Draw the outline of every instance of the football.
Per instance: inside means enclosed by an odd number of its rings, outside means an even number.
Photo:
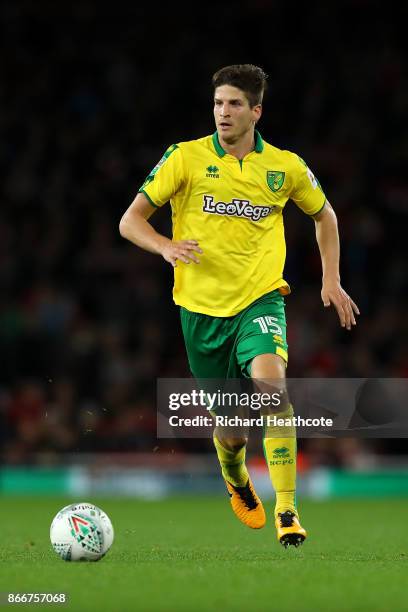
[[[98,561],[107,553],[111,546],[114,538],[114,532],[112,524],[106,513],[95,505],[88,503],[77,503],[65,507],[59,511],[53,520],[50,529],[50,537],[52,546],[55,552],[65,561]]]

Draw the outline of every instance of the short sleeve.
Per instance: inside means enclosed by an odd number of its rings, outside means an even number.
[[[140,187],[139,192],[143,192],[154,207],[160,207],[172,198],[183,185],[185,178],[185,173],[182,155],[180,149],[176,143],[167,149],[163,156],[147,177],[142,186]]]
[[[302,158],[294,154],[294,165],[292,173],[292,185],[290,197],[302,211],[309,215],[316,215],[324,206],[326,199],[325,195],[319,182]]]

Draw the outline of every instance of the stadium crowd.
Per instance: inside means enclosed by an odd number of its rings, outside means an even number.
[[[182,26],[172,7],[164,5],[153,35],[161,43],[153,50],[149,23],[154,11],[144,6],[102,8],[88,1],[69,5],[6,1],[0,6],[1,37],[0,148],[1,198],[0,221],[0,436],[3,463],[59,462],[69,453],[97,451],[152,452],[156,449],[212,450],[207,440],[156,440],[155,378],[190,376],[176,308],[171,301],[172,268],[160,258],[142,251],[120,239],[117,223],[148,173],[171,143],[199,137],[213,131],[210,77],[220,66],[241,61],[259,63],[271,77],[259,128],[264,138],[279,147],[294,150],[310,164],[338,215],[342,247],[342,283],[362,310],[357,328],[348,333],[340,328],[334,311],[324,311],[320,296],[320,262],[312,223],[290,201],[286,208],[287,262],[285,276],[294,292],[287,298],[289,377],[408,377],[408,348],[406,230],[408,207],[406,106],[408,101],[403,35],[397,18],[367,25],[367,1],[352,2],[354,30],[346,42],[342,28],[330,29],[333,22],[344,18],[340,9],[309,6],[301,24],[294,22],[290,38],[278,31],[272,41],[267,32],[273,19],[285,20],[289,8],[281,7],[283,14],[273,17],[267,2],[252,2],[253,32],[241,37],[239,53],[222,43],[222,21],[228,16],[230,28],[243,31],[242,15],[217,5],[218,16],[211,27],[211,45],[197,14],[184,15]],[[170,212],[167,206],[152,218],[154,225],[169,235]],[[316,34],[305,48],[301,28]],[[384,446],[385,450],[399,449],[397,442]]]

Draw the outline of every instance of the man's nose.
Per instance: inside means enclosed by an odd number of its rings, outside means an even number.
[[[221,107],[221,111],[220,115],[224,117],[229,116],[229,106],[225,104]]]

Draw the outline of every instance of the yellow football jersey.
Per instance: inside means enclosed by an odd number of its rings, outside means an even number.
[[[314,215],[324,207],[325,196],[318,182],[303,160],[290,151],[281,150],[263,141],[258,131],[255,131],[255,149],[240,160],[226,152],[219,143],[217,132],[213,135],[171,146],[140,188],[154,207],[159,207],[170,200],[172,210],[173,240],[196,239],[204,252],[199,256],[200,264],[177,262],[173,294],[175,303],[195,312],[213,316],[226,317],[237,314],[261,296],[277,288],[283,293],[289,293],[290,289],[283,277],[286,249],[282,211],[287,201],[291,198],[307,215]]]

